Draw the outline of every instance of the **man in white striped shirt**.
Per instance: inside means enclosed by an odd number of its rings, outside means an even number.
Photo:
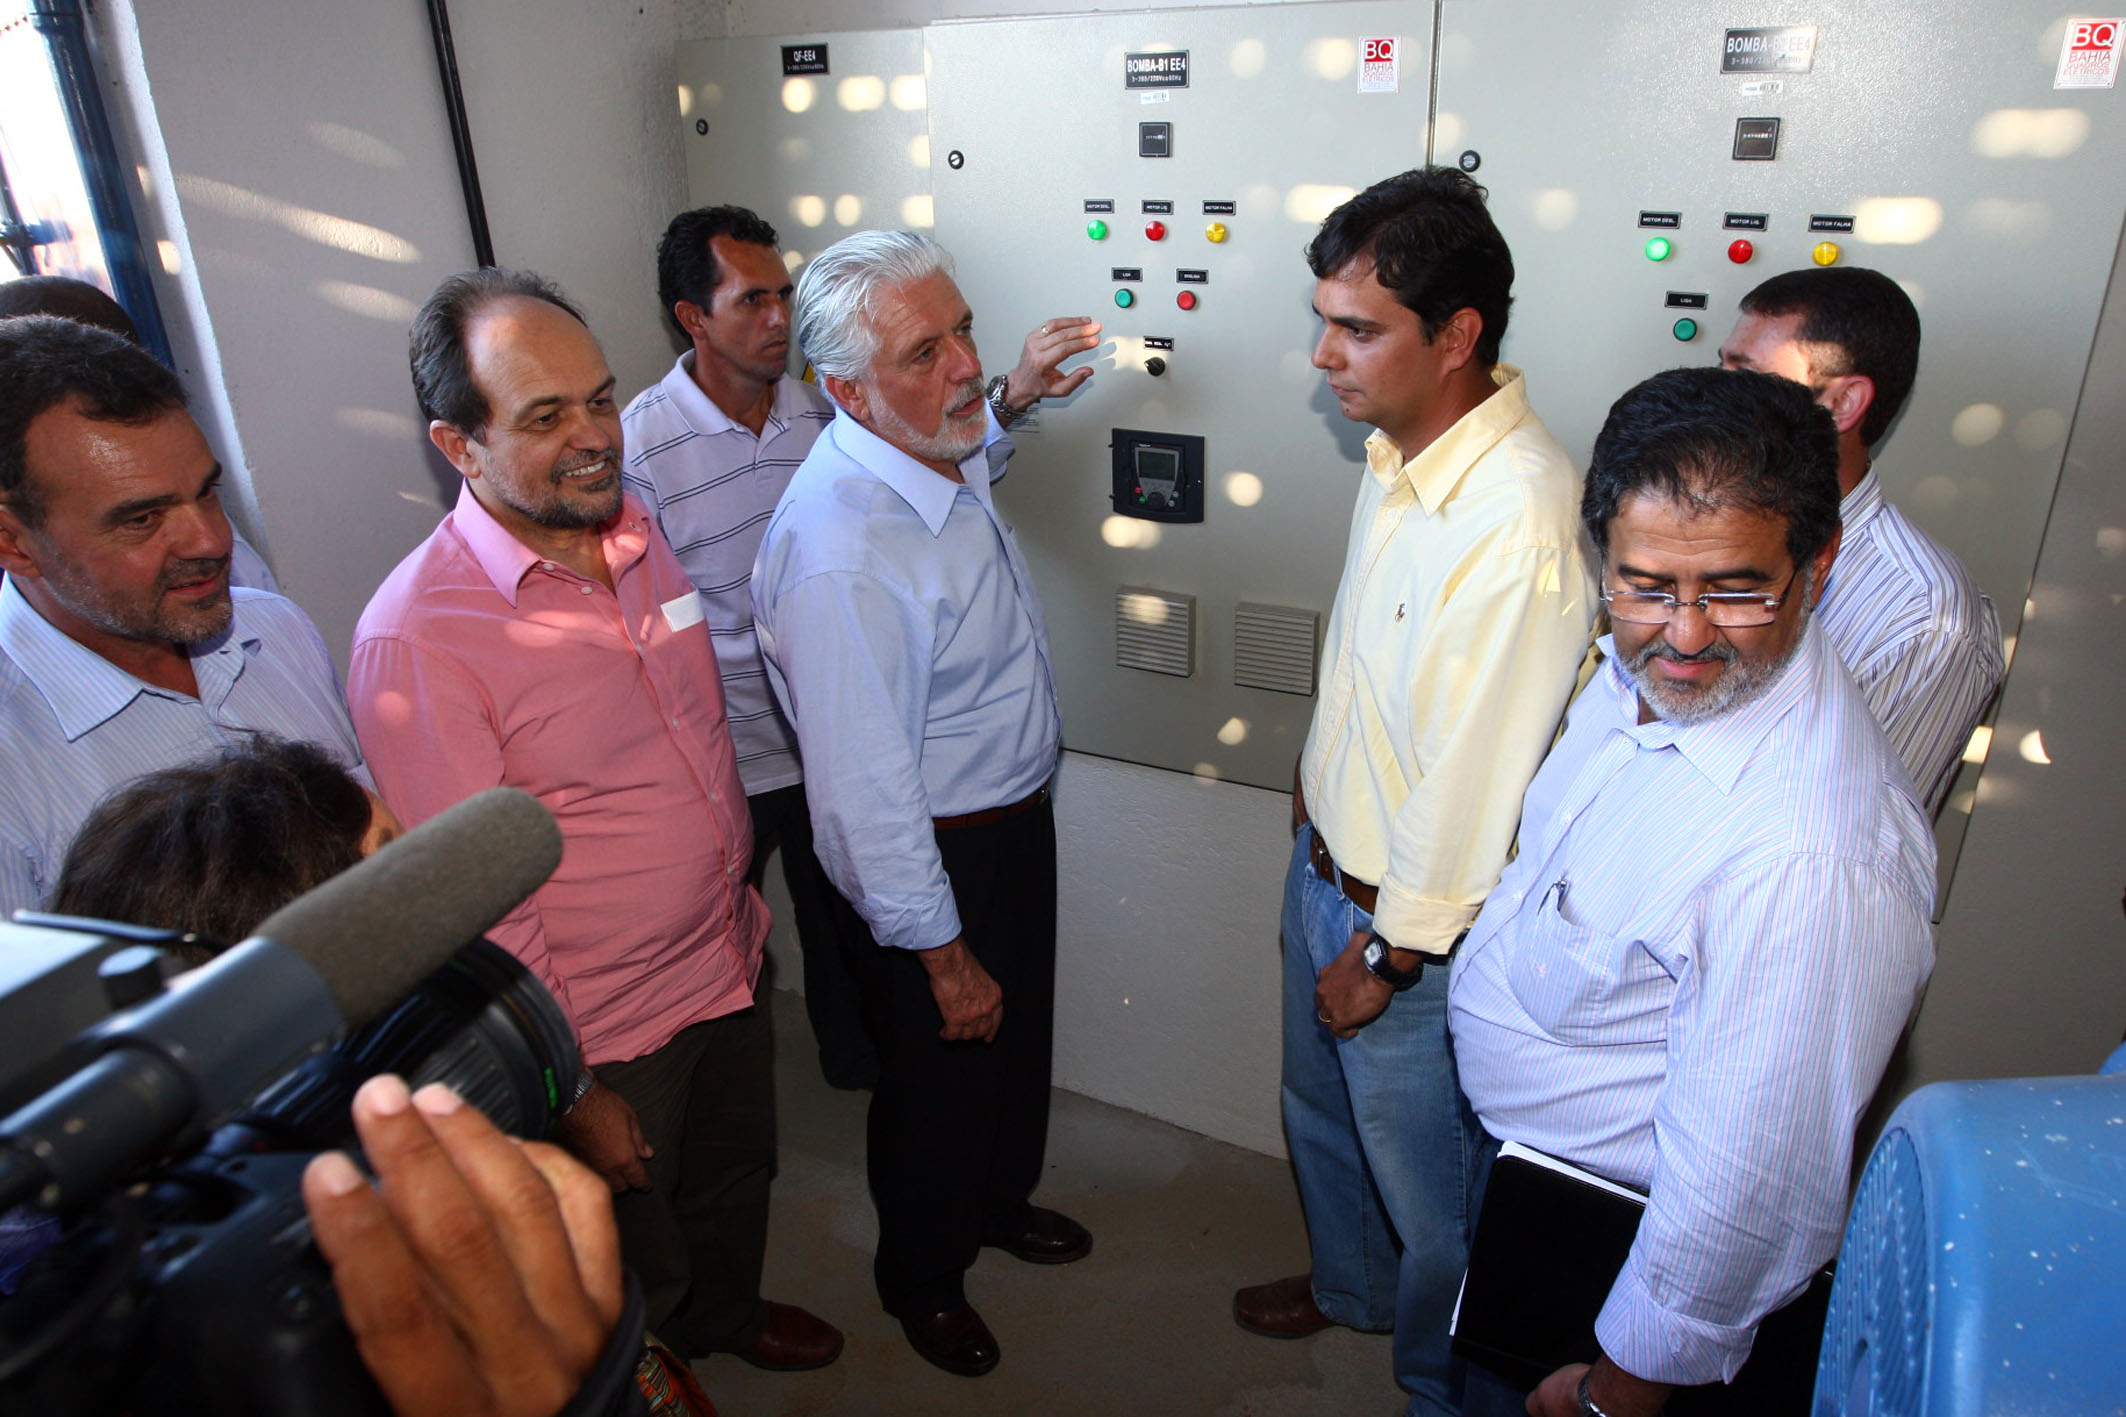
[[[1720,349],[1721,366],[1776,374],[1806,384],[1835,420],[1839,435],[1839,477],[1843,538],[1836,568],[1824,589],[1819,617],[1911,775],[1930,814],[1940,811],[1968,741],[2005,673],[2001,628],[1993,602],[1972,582],[1962,563],[1886,499],[1871,466],[1871,449],[1881,441],[1914,386],[1921,327],[1916,308],[1895,281],[1877,271],[1848,267],[1810,268],[1775,275],[1743,298],[1741,318]]]
[[[1675,1388],[1733,1381],[1767,1314],[1792,1300],[1838,1248],[1856,1125],[1932,967],[1933,839],[1904,770],[1811,610],[1840,550],[1832,420],[1792,381],[1701,367],[1656,375],[1619,399],[1593,449],[1582,513],[1604,557],[1603,590],[1614,628],[1600,669],[1526,793],[1516,858],[1491,893],[1454,965],[1449,1008],[1460,1083],[1488,1138],[1519,1143],[1648,1194],[1644,1220],[1595,1324],[1600,1360],[1561,1367],[1541,1382],[1525,1410],[1543,1417],[1651,1417]],[[1521,1411],[1521,1392],[1472,1363],[1464,1412]]]
[[[864,1024],[853,974],[837,941],[832,887],[815,855],[794,731],[771,695],[754,627],[751,576],[754,558],[780,496],[834,412],[814,385],[787,377],[792,283],[771,225],[744,207],[718,206],[682,212],[671,220],[658,246],[659,297],[669,319],[690,346],[661,381],[632,399],[622,414],[626,458],[622,480],[647,503],[700,595],[717,658],[729,725],[754,828],[753,884],[759,888],[769,856],[779,847],[803,960],[804,996],[824,1075],[832,1086],[854,1090],[874,1085],[879,1063]]]

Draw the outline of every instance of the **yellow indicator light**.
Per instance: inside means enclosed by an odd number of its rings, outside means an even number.
[[[1836,264],[1842,251],[1837,243],[1825,240],[1814,247],[1812,253],[1812,259],[1816,265],[1825,267]]]
[[[1223,223],[1213,222],[1206,227],[1205,234],[1208,240],[1215,244],[1222,244],[1228,238],[1228,229]]]

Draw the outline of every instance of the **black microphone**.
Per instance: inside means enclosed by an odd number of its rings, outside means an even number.
[[[57,1211],[96,1199],[114,1179],[216,1123],[307,1055],[380,1015],[541,885],[561,859],[562,837],[547,810],[524,792],[499,787],[479,794],[440,814],[269,917],[253,938],[171,981],[167,989],[87,1030],[72,1046],[94,1059],[0,1123],[0,1211],[25,1199]]]

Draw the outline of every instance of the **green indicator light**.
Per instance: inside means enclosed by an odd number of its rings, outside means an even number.
[[[1114,297],[1114,302],[1117,307],[1126,309],[1131,307],[1135,302],[1135,296],[1131,290],[1125,288],[1116,290]]]
[[[1686,317],[1677,320],[1672,328],[1673,336],[1679,341],[1688,341],[1693,340],[1698,332],[1698,325],[1696,321]]]
[[[1648,259],[1657,262],[1666,260],[1671,255],[1672,245],[1668,238],[1656,235],[1646,241],[1644,250]]]
[[[1104,240],[1108,233],[1108,224],[1102,220],[1095,219],[1087,224],[1086,231],[1088,236],[1095,241]]]

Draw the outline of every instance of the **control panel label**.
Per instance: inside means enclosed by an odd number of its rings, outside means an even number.
[[[1768,227],[1768,213],[1749,213],[1729,212],[1724,215],[1723,228],[1734,230],[1766,231]]]
[[[1670,291],[1666,295],[1665,306],[1673,308],[1704,310],[1708,308],[1709,297],[1707,293]]]
[[[1206,284],[1208,280],[1208,270],[1183,268],[1176,271],[1176,282],[1184,284]]]
[[[1237,214],[1237,203],[1233,201],[1223,201],[1205,200],[1202,204],[1202,214],[1207,215],[1232,215]]]
[[[809,75],[824,75],[829,73],[828,46],[824,43],[801,45],[781,45],[782,73],[786,76]]]
[[[1174,340],[1169,337],[1145,337],[1143,341],[1144,348],[1151,350],[1157,350],[1171,352],[1174,347]]]
[[[2126,45],[2126,18],[2075,18],[2068,21],[2053,85],[2054,89],[2114,87],[2120,65],[2122,45]]]
[[[1142,268],[1124,267],[1111,268],[1111,282],[1139,282],[1143,280]]]
[[[1643,228],[1677,229],[1681,224],[1681,213],[1671,211],[1642,211],[1638,215],[1638,225]]]
[[[1855,219],[1849,215],[1829,215],[1815,214],[1809,218],[1809,231],[1813,233],[1840,233],[1849,234],[1854,231]]]
[[[1811,70],[1818,28],[1812,25],[1735,28],[1726,30],[1721,65],[1721,73],[1805,73]]]
[[[1126,53],[1125,58],[1125,86],[1128,90],[1170,88],[1184,88],[1189,86],[1189,50],[1148,53]]]
[[[1169,215],[1173,213],[1174,203],[1169,200],[1147,200],[1141,202],[1141,213],[1148,215]]]
[[[1091,214],[1112,214],[1115,210],[1115,202],[1111,199],[1086,199],[1083,204],[1084,212]]]

